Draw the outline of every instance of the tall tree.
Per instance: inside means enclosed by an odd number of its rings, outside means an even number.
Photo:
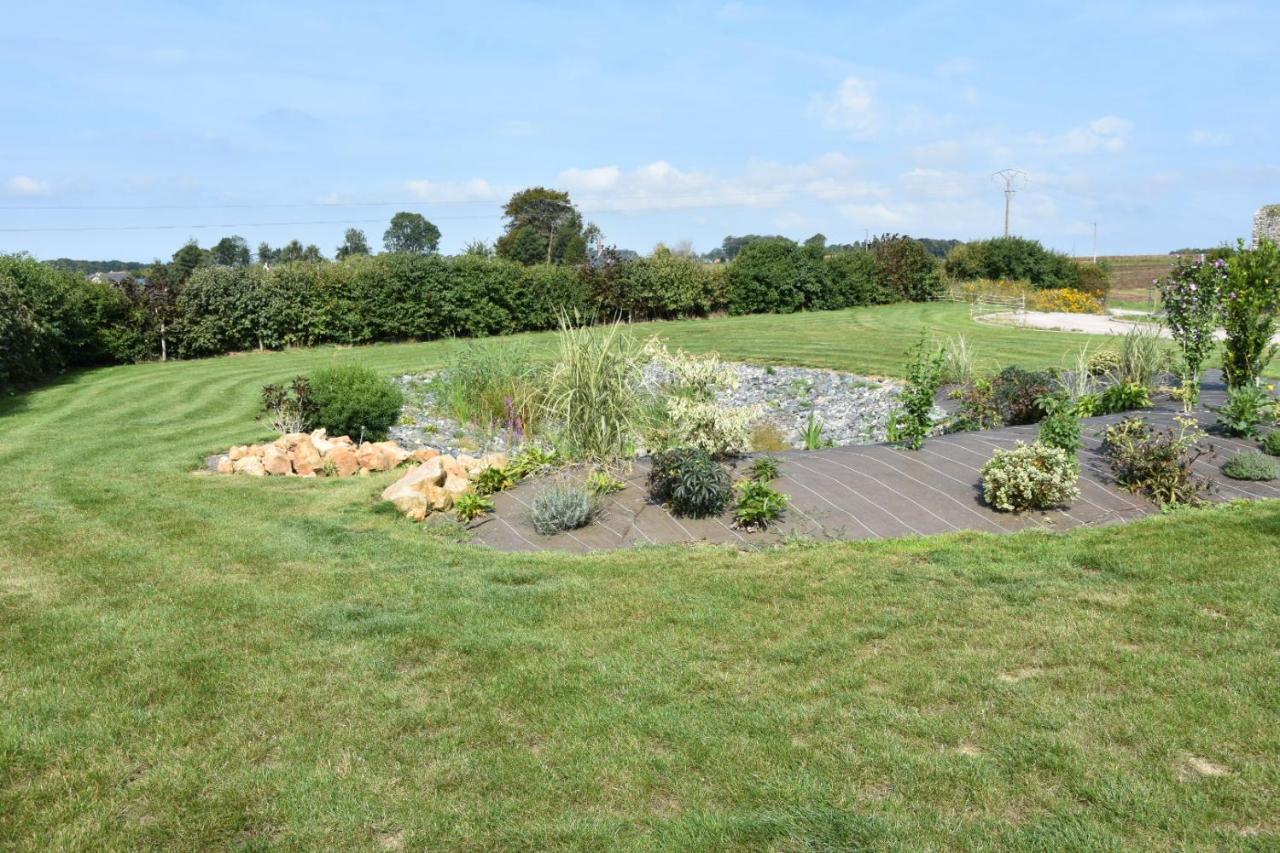
[[[335,257],[339,260],[356,255],[369,255],[370,251],[365,233],[359,228],[348,228],[345,233],[343,243],[336,248]]]
[[[499,256],[525,263],[576,263],[586,259],[588,236],[584,234],[583,221],[567,192],[540,187],[533,187],[514,194],[504,207],[503,211],[506,218],[505,232],[497,242],[496,249]],[[535,240],[539,248],[538,253],[533,251]]]
[[[278,261],[279,254],[279,250],[272,249],[268,243],[264,241],[259,243],[257,250],[257,259],[260,264],[267,265]]]
[[[243,237],[236,235],[224,237],[209,250],[213,264],[228,266],[248,266],[251,258],[249,246]]]
[[[433,254],[437,251],[441,234],[440,230],[419,213],[402,211],[395,214],[383,236],[384,250],[390,253],[419,254]]]
[[[172,263],[176,269],[177,277],[180,283],[184,283],[195,269],[208,264],[210,259],[208,252],[200,248],[195,240],[191,239],[172,255]]]

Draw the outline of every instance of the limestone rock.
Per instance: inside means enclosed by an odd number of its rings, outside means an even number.
[[[509,459],[506,453],[498,452],[492,452],[484,455],[480,458],[478,466],[471,473],[488,468],[506,468],[509,464]]]
[[[247,455],[251,455],[260,459],[263,459],[265,455],[265,448],[261,445],[249,445],[247,448]]]
[[[398,467],[410,458],[410,453],[394,441],[379,442],[374,445],[381,448],[389,463],[388,467],[393,468]]]
[[[229,458],[233,463],[248,455],[248,446],[235,446],[231,447],[228,453]]]
[[[471,487],[470,481],[466,478],[449,474],[444,482],[443,489],[454,497],[470,491]]]
[[[266,476],[266,471],[262,461],[259,457],[251,455],[246,455],[235,462],[233,466],[235,472],[257,477]]]
[[[356,453],[350,448],[345,446],[337,446],[332,448],[323,457],[325,462],[331,464],[337,476],[353,476],[360,467],[356,457]]]
[[[465,466],[454,457],[446,455],[441,455],[443,470],[449,475],[464,479],[469,479],[469,473]]]
[[[433,448],[418,448],[411,453],[410,457],[413,461],[421,463],[440,456],[440,451]]]
[[[448,491],[443,487],[434,485],[427,485],[424,490],[424,495],[432,510],[437,511],[445,511],[451,508],[453,503],[453,494]]]
[[[267,474],[281,476],[292,474],[293,470],[287,451],[274,444],[265,447],[262,462],[263,467]]]
[[[382,447],[377,444],[367,443],[360,446],[355,453],[357,461],[361,469],[372,471],[381,471],[386,470],[390,467],[388,458]]]
[[[459,465],[468,473],[472,472],[480,464],[480,460],[475,457],[463,453],[459,453],[456,458]]]
[[[220,474],[230,474],[234,472],[234,464],[229,455],[222,455],[217,458],[216,468],[216,472]]]
[[[296,444],[290,454],[294,470],[300,475],[305,476],[314,473],[322,467],[323,461],[322,455],[314,444],[310,436],[304,436]]]

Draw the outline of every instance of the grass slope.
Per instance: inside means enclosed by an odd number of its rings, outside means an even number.
[[[372,503],[392,474],[336,482],[197,477],[188,472],[200,453],[266,434],[251,417],[258,385],[334,359],[323,349],[86,372],[15,401],[0,422],[0,483],[7,498],[0,542],[0,847],[93,848],[701,847],[1095,848],[1275,844],[1280,825],[1278,743],[1280,508],[1273,505],[1205,510],[1068,536],[959,536],[746,554],[727,550],[636,550],[586,558],[494,554],[439,541]],[[921,320],[963,328],[953,306],[923,306],[916,313],[885,310],[663,326],[677,342],[756,357],[891,373]],[[357,354],[385,372],[438,364],[449,344],[373,347]],[[1076,336],[990,331],[989,351],[1005,344],[1047,364]]]

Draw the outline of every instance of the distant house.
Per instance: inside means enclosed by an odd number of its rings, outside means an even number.
[[[136,275],[128,271],[109,271],[107,272],[97,272],[88,276],[89,280],[95,283],[104,284],[102,283],[120,284],[127,280],[132,280],[140,285],[146,286],[146,279]]]

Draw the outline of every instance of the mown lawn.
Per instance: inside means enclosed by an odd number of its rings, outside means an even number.
[[[1105,849],[1280,844],[1280,653],[1280,506],[1228,506],[1069,535],[959,536],[748,553],[715,549],[634,550],[585,558],[495,554],[441,540],[375,507],[376,494],[393,475],[318,482],[192,476],[200,454],[267,434],[252,416],[259,385],[340,358],[358,357],[389,373],[440,364],[448,343],[252,355],[86,372],[10,402],[0,417],[0,484],[8,501],[0,525],[0,848],[688,848]],[[965,329],[991,358],[1055,365],[1083,336],[970,327],[961,307],[947,305],[660,325],[673,341],[738,357],[893,373],[923,320],[950,332]]]

